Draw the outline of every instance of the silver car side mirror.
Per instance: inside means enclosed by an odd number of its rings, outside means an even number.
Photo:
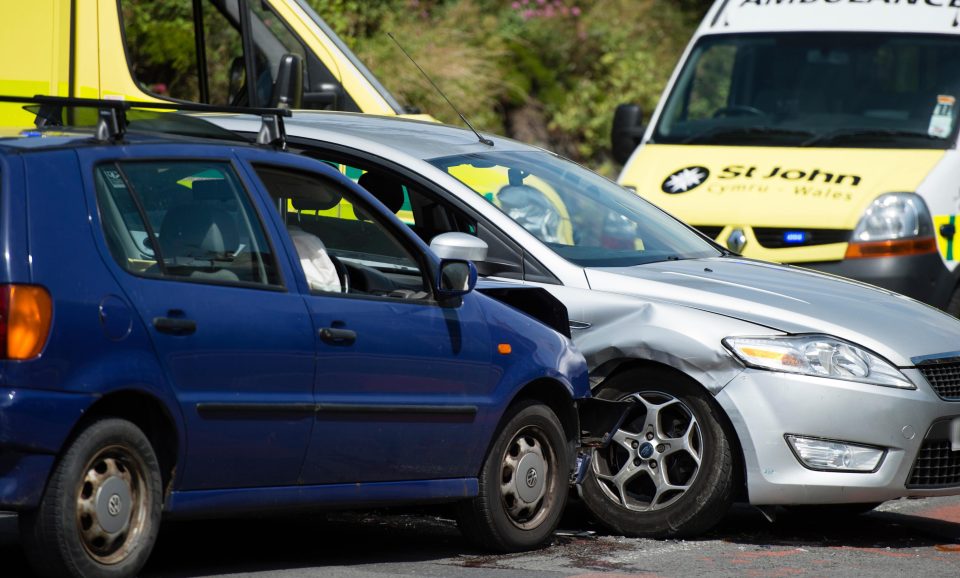
[[[441,234],[433,238],[429,246],[440,259],[456,259],[483,262],[487,258],[488,244],[481,239],[465,233],[451,232]]]

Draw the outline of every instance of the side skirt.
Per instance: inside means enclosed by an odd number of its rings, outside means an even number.
[[[478,480],[474,478],[458,478],[454,479],[301,486],[291,486],[211,490],[174,491],[167,498],[164,511],[170,518],[213,517],[260,513],[277,513],[285,510],[294,511],[306,508],[333,509],[368,508],[395,505],[410,505],[449,502],[475,497],[479,491]]]

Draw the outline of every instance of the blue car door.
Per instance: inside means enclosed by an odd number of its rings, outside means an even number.
[[[257,202],[239,176],[234,159],[206,158],[201,147],[187,158],[185,151],[169,158],[144,160],[131,158],[88,165],[93,178],[107,258],[115,264],[116,275],[152,337],[155,348],[180,404],[186,429],[185,461],[177,473],[178,490],[295,485],[313,426],[313,393],[315,369],[315,343],[313,326],[301,294],[288,284],[293,275],[287,258],[278,258],[263,222],[264,201]]]
[[[404,230],[405,225],[374,209],[343,184],[340,175],[331,169],[327,174],[256,164],[252,167],[279,209],[279,217],[300,253],[296,264],[317,335],[318,357],[316,380],[317,417],[302,477],[305,484],[347,483],[452,478],[476,475],[477,464],[489,440],[478,439],[474,424],[498,418],[491,407],[500,375],[490,361],[496,353],[477,295],[467,295],[460,306],[442,307],[433,300],[429,281],[430,257]],[[334,286],[324,281],[323,268],[337,270]]]

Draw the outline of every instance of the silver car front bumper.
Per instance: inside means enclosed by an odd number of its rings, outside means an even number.
[[[838,380],[748,369],[736,377],[715,396],[730,418],[743,450],[750,504],[759,505],[866,503],[879,502],[909,496],[936,496],[960,494],[960,475],[940,476],[952,472],[960,474],[960,465],[960,451],[951,451],[950,422],[960,418],[960,402],[948,402],[939,398],[917,370],[904,370],[904,374],[919,387],[915,390],[905,390]],[[886,453],[876,470],[869,473],[817,471],[804,466],[784,439],[789,434],[836,440],[885,448]],[[921,470],[913,471],[922,447]],[[945,486],[940,479],[957,479]]]

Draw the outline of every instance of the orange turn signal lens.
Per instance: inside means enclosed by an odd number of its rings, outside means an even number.
[[[936,240],[932,237],[921,238],[863,242],[850,242],[845,255],[845,259],[889,257],[917,255],[937,252]]]
[[[497,348],[499,353],[502,355],[508,355],[512,353],[512,346],[507,343],[500,343]]]
[[[8,285],[0,287],[0,314],[3,318],[1,331],[4,343],[3,352],[7,359],[24,360],[37,357],[43,349],[49,335],[52,319],[52,300],[48,292],[43,287],[28,285]]]

